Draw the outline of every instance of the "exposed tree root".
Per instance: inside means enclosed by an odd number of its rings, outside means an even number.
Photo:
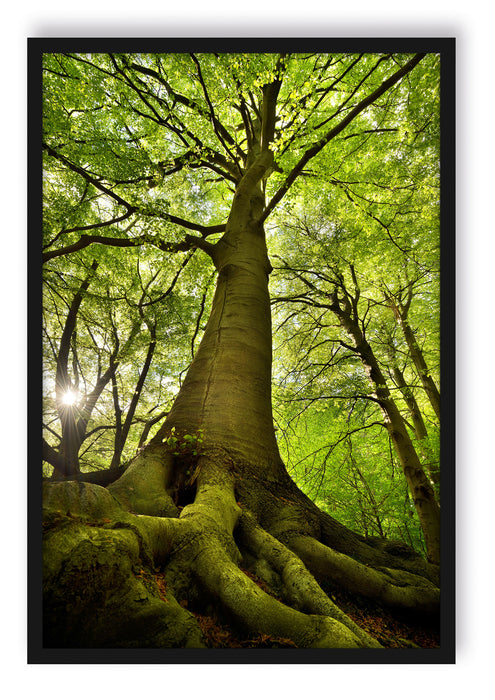
[[[403,542],[390,541],[379,538],[366,538],[350,530],[321,510],[302,492],[285,472],[277,482],[262,481],[248,473],[245,466],[235,487],[239,498],[248,509],[253,512],[264,529],[291,548],[290,541],[293,534],[313,538],[335,551],[346,555],[357,562],[379,569],[386,568],[408,572],[428,581],[438,588],[439,581],[439,567],[428,562]]]
[[[273,587],[275,576],[277,580],[276,585],[280,593],[289,604],[296,609],[307,613],[328,616],[343,624],[362,642],[363,646],[380,646],[343,613],[323,591],[301,560],[291,551],[259,526],[251,515],[244,512],[240,522],[240,528],[245,546],[252,554],[254,561],[253,567],[265,581],[267,579]]]
[[[302,504],[266,494],[254,500],[271,506],[262,517],[236,502],[238,483],[225,452],[217,451],[199,459],[193,501],[178,509],[163,484],[171,485],[172,463],[157,459],[147,461],[147,479],[132,479],[133,471],[108,489],[89,483],[68,482],[46,484],[44,502],[44,592],[45,645],[59,647],[205,647],[208,643],[199,626],[200,615],[209,611],[232,628],[239,639],[278,639],[301,648],[341,648],[380,647],[379,643],[352,621],[327,595],[317,582],[326,581],[393,606],[432,612],[438,604],[438,590],[424,578],[396,568],[369,567],[319,542],[313,535],[316,519],[308,516],[301,526]],[[277,522],[277,538],[265,526]],[[250,489],[259,489],[259,484],[251,482]],[[285,511],[274,517],[283,503]],[[394,559],[388,553],[383,559],[388,562]],[[147,499],[151,483],[152,499]]]
[[[177,515],[177,509],[167,488],[171,483],[173,476],[173,461],[170,455],[163,451],[149,446],[146,452],[138,455],[120,478],[109,486],[108,490],[128,509],[141,514],[173,517]]]
[[[418,576],[403,571],[381,567],[380,569],[364,565],[348,556],[335,551],[313,538],[295,535],[290,538],[290,546],[301,558],[310,570],[321,580],[327,580],[346,590],[372,598],[390,607],[416,611],[420,613],[433,614],[439,609],[439,590],[433,584]]]
[[[205,643],[194,616],[182,608],[172,596],[163,597],[154,577],[154,556],[158,559],[165,555],[174,529],[174,521],[126,514],[102,487],[67,483],[49,487],[48,503],[44,513],[44,645],[48,647],[73,648],[96,647],[204,647]]]
[[[376,537],[367,538],[358,535],[343,526],[326,513],[319,511],[320,537],[317,538],[324,544],[363,563],[379,568],[384,567],[406,571],[426,579],[438,587],[439,583],[440,570],[438,566],[429,562],[403,542],[391,541]],[[315,510],[316,506],[311,502],[311,508]]]

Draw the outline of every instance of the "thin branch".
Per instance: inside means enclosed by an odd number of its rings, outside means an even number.
[[[387,79],[375,90],[370,94],[359,102],[338,124],[327,132],[324,136],[305,152],[296,165],[291,171],[283,184],[273,197],[267,206],[261,218],[261,222],[265,221],[275,207],[281,200],[296,179],[301,173],[306,164],[314,157],[333,139],[342,131],[361,113],[398,82],[407,74],[424,58],[425,54],[416,54],[413,58]]]
[[[142,301],[140,305],[142,308],[151,305],[153,305],[161,301],[171,294],[176,284],[181,273],[189,262],[194,254],[195,250],[193,250],[184,260],[181,264],[172,281],[166,291],[157,298],[149,301],[148,302]]]
[[[133,213],[137,210],[133,206],[113,191],[102,184],[99,180],[92,176],[85,170],[71,161],[44,142],[43,147],[50,155],[58,160],[71,170],[76,173],[95,186],[99,190],[114,200],[129,212]]]
[[[75,232],[90,230],[101,228],[114,225],[128,219],[134,212],[130,210],[124,214],[109,220],[97,223],[85,225],[77,226],[72,228],[64,229],[60,231],[49,245],[53,245],[54,242],[62,235]]]
[[[226,136],[231,143],[232,140],[228,132],[215,114],[203,76],[200,63],[195,55],[192,52],[190,55],[196,67],[199,79],[205,99],[207,103],[209,112],[209,117],[217,138],[231,158],[234,163],[236,162],[236,158],[229,148],[224,137]]]

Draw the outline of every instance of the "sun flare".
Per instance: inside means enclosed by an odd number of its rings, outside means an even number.
[[[67,406],[71,406],[74,405],[77,400],[77,396],[75,392],[69,390],[63,394],[62,400],[63,404]]]

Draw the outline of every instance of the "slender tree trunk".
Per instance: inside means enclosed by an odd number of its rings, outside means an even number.
[[[401,328],[409,350],[411,358],[415,366],[426,394],[437,417],[440,421],[440,393],[435,383],[431,377],[423,354],[408,320],[408,315],[410,307],[414,294],[413,283],[409,283],[406,293],[400,292],[395,296],[388,294],[386,298],[398,323]]]
[[[68,369],[68,361],[71,342],[75,334],[77,316],[84,292],[88,289],[92,275],[99,265],[94,261],[90,272],[76,294],[69,310],[60,345],[59,354],[57,360],[56,385],[56,395],[57,407],[62,428],[62,438],[56,451],[44,441],[43,450],[43,458],[54,467],[54,477],[71,477],[76,475],[80,478],[79,452],[86,435],[87,426],[99,397],[116,369],[115,359],[119,348],[115,348],[110,359],[110,367],[103,375],[99,376],[92,391],[86,397],[83,406],[65,405],[64,400],[64,393],[73,386],[70,380]],[[73,371],[76,377],[77,369],[77,363],[74,358]]]
[[[411,327],[406,317],[401,313],[398,320],[401,327],[413,361],[425,391],[438,419],[440,420],[440,393],[435,383],[431,377],[423,354],[417,342]]]
[[[117,468],[120,466],[122,455],[141,394],[147,376],[151,365],[156,345],[156,329],[153,325],[150,330],[151,334],[151,339],[148,347],[147,354],[136,385],[126,416],[124,423],[122,424],[120,419],[121,411],[119,406],[119,416],[118,429],[116,433],[114,453],[111,464],[111,468]],[[118,398],[115,404],[116,410],[118,405]],[[116,391],[116,384],[114,384],[114,391]]]
[[[380,514],[373,491],[357,464],[357,463],[352,454],[352,446],[350,449],[350,457],[353,468],[357,474],[364,488],[368,498],[367,499],[371,507],[372,517],[378,530],[380,537],[385,537],[382,526]]]
[[[398,365],[393,349],[389,347],[389,353],[390,367],[395,384],[400,391],[407,405],[413,423],[416,439],[420,441],[428,437],[426,426],[412,389],[408,385],[401,370]]]
[[[57,360],[55,383],[56,403],[62,430],[62,438],[58,450],[59,457],[58,466],[53,465],[58,472],[62,468],[62,474],[66,476],[76,475],[80,472],[78,456],[80,446],[82,441],[82,437],[77,420],[76,407],[64,403],[64,395],[72,386],[70,381],[68,365],[72,338],[76,327],[77,315],[85,293],[89,287],[92,277],[98,266],[94,260],[85,280],[81,284],[71,303],[62,334]]]
[[[408,407],[413,423],[415,436],[419,443],[419,450],[421,454],[423,465],[435,487],[438,490],[440,482],[440,469],[438,461],[432,461],[431,447],[428,441],[428,435],[425,423],[421,412],[411,389],[407,385],[401,371],[396,365],[392,365],[391,368],[394,379],[404,398]]]
[[[120,405],[118,388],[117,383],[117,377],[115,367],[111,367],[112,394],[115,418],[115,425],[114,448],[113,456],[111,464],[111,468],[114,468],[120,464],[120,456],[122,449],[122,409]]]
[[[418,405],[413,391],[406,381],[403,374],[398,365],[395,350],[391,342],[388,344],[388,352],[391,372],[397,387],[401,392],[408,407],[413,424],[415,437],[419,444],[419,449],[422,459],[422,463],[435,487],[435,491],[438,497],[440,482],[440,466],[437,460],[433,460],[431,447],[429,443],[428,434],[421,410]]]
[[[432,487],[424,472],[422,465],[410,438],[404,421],[390,393],[384,376],[377,360],[359,325],[357,314],[357,300],[339,302],[335,293],[333,308],[343,327],[355,343],[355,351],[360,357],[370,381],[375,389],[376,399],[384,415],[386,428],[401,463],[402,469],[409,487],[424,535],[429,559],[432,563],[440,563],[440,510]],[[354,305],[354,313],[350,310]]]

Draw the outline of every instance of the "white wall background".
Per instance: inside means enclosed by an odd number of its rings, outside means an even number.
[[[324,697],[411,700],[472,695],[477,688],[492,687],[488,674],[492,667],[493,581],[491,515],[494,492],[493,425],[493,302],[491,295],[494,259],[495,217],[490,216],[495,178],[492,29],[490,4],[482,0],[439,2],[428,0],[400,3],[395,0],[350,0],[345,3],[279,0],[249,0],[243,3],[193,0],[184,3],[150,0],[146,3],[92,0],[71,3],[61,0],[27,1],[7,2],[3,11],[1,101],[1,152],[0,227],[3,391],[0,426],[4,495],[0,509],[2,521],[1,634],[2,685],[13,698],[33,694],[38,700],[135,698],[144,693],[190,698],[196,691],[205,696],[267,699],[275,694],[287,700],[321,693]],[[27,666],[26,661],[26,302],[26,38],[30,36],[327,36],[441,36],[457,38],[457,263],[457,412],[457,664],[453,666],[318,666],[202,666],[192,672],[187,666],[166,667],[100,666]]]

